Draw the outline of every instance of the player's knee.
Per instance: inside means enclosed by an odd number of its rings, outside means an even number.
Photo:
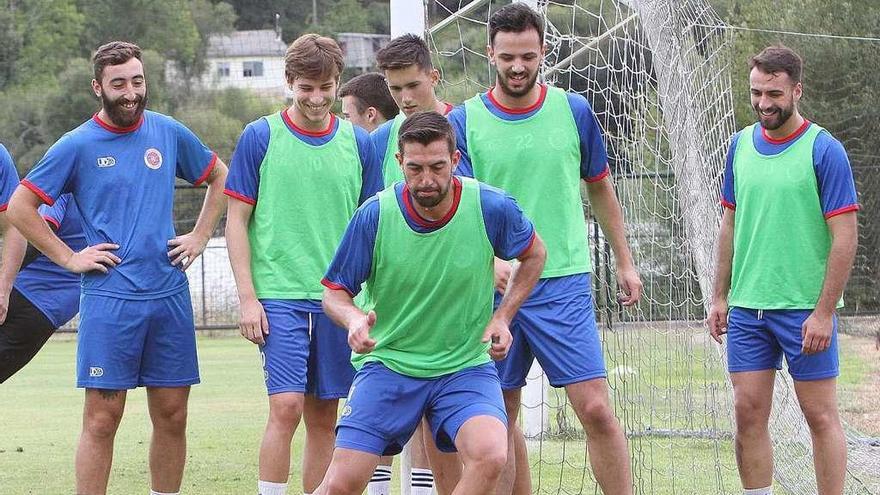
[[[89,435],[93,437],[107,439],[114,437],[120,423],[122,415],[114,411],[92,411],[86,413],[84,420],[84,431]]]
[[[596,398],[584,401],[576,408],[576,412],[583,426],[588,433],[601,433],[610,429],[616,428],[617,422],[609,403]]]
[[[187,409],[185,405],[182,406],[161,408],[157,410],[151,415],[154,428],[168,433],[182,434],[186,431],[187,417]]]
[[[270,406],[269,421],[277,426],[294,427],[298,424],[303,414],[303,400],[301,394],[278,394],[270,397]]]
[[[470,463],[476,472],[480,473],[487,480],[491,482],[498,479],[507,461],[507,452],[506,443],[502,442],[496,442],[492,445],[478,450],[470,460]]]
[[[353,477],[346,477],[337,472],[335,473],[328,473],[322,485],[325,494],[330,495],[358,495],[363,487],[359,486]]]
[[[767,428],[769,416],[769,409],[768,404],[763,403],[755,397],[747,395],[737,395],[734,401],[734,405],[737,430],[742,433],[759,432]]]
[[[315,410],[306,411],[303,416],[303,420],[307,429],[311,433],[331,433],[335,430],[337,413],[335,407],[326,407]]]
[[[827,408],[802,408],[803,412],[810,431],[819,434],[841,428],[840,421],[836,410]]]

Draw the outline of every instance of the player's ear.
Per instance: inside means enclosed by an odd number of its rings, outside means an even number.
[[[395,153],[395,157],[397,160],[400,166],[403,167],[403,156],[401,152],[399,151]]]
[[[92,79],[91,83],[92,89],[96,97],[100,98],[102,93],[102,89],[100,84],[96,79]]]
[[[452,163],[451,170],[453,174],[454,174],[460,162],[461,156],[461,152],[457,149],[455,149],[451,155],[451,165]]]
[[[798,102],[801,98],[803,93],[803,89],[802,84],[803,83],[799,82],[795,84],[793,91],[793,95],[795,102]]]
[[[440,75],[439,71],[435,68],[433,68],[430,73],[430,77],[431,79],[432,85],[436,85],[440,80]]]
[[[367,120],[371,122],[375,122],[379,113],[375,107],[368,107],[366,111],[367,115]]]

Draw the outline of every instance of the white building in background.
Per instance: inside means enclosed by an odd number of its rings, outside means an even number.
[[[367,72],[374,69],[375,63],[375,54],[391,40],[390,35],[382,34],[356,33],[338,33],[337,40],[343,52],[345,59],[345,66],[348,68],[356,68],[362,73]]]
[[[225,35],[212,35],[209,40],[206,56],[206,70],[199,82],[199,86],[204,89],[244,88],[268,96],[291,96],[284,77],[284,56],[287,46],[281,38],[280,30],[265,29],[259,30],[236,31]]]

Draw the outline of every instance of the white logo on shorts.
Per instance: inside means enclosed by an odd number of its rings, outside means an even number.
[[[352,409],[350,405],[346,404],[343,409],[342,412],[342,417],[346,417],[352,414]]]
[[[105,168],[114,166],[116,163],[115,158],[111,156],[101,157],[97,158],[97,166],[100,168]]]
[[[162,164],[163,160],[162,154],[157,149],[153,148],[149,148],[145,153],[144,157],[144,161],[147,167],[154,170],[160,168]]]
[[[104,370],[100,367],[90,367],[89,372],[90,377],[102,377],[104,373]]]

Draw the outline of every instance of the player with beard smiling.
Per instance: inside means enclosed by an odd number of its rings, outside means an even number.
[[[610,406],[603,353],[596,323],[592,297],[590,257],[580,189],[584,180],[593,212],[614,252],[620,303],[629,307],[639,301],[642,285],[626,240],[622,214],[609,173],[603,137],[592,109],[584,97],[538,83],[538,75],[545,52],[542,21],[538,13],[520,2],[502,7],[490,16],[488,56],[496,69],[496,85],[487,92],[473,97],[451,112],[449,118],[455,128],[462,159],[459,173],[508,191],[520,204],[546,242],[548,255],[541,278],[510,327],[515,339],[508,358],[498,363],[509,418],[510,448],[509,461],[497,494],[531,494],[527,454],[522,434],[516,425],[521,391],[532,363],[536,357],[553,387],[564,387],[588,439],[589,459],[600,488],[607,494],[627,494],[633,492],[626,437]],[[496,261],[496,300],[500,300],[512,272],[509,264]]]
[[[260,347],[269,405],[269,416],[260,449],[258,491],[262,495],[285,495],[290,468],[290,443],[302,417],[306,427],[302,482],[304,493],[311,493],[320,483],[332,454],[338,399],[347,395],[354,372],[344,330],[336,326],[323,312],[320,301],[323,291],[321,280],[349,220],[359,205],[382,187],[382,175],[367,132],[348,121],[337,119],[331,112],[343,67],[343,53],[333,39],[307,33],[290,44],[285,56],[285,77],[294,94],[293,106],[247,124],[235,148],[225,192],[230,198],[227,217],[227,245],[240,299],[240,331],[243,336]]]
[[[153,429],[150,451],[151,493],[176,494],[180,488],[186,456],[186,417],[190,386],[199,382],[194,325],[185,270],[203,251],[223,211],[226,167],[190,130],[166,115],[145,110],[147,99],[147,84],[139,46],[124,42],[112,42],[99,47],[93,58],[94,72],[93,91],[103,104],[98,114],[57,141],[17,188],[10,202],[9,218],[24,236],[55,263],[73,272],[83,273],[77,357],[77,386],[85,389],[83,428],[76,455],[76,494],[105,494],[110,472],[115,433],[122,418],[127,389],[145,386]],[[78,206],[88,247],[76,253],[53,233],[38,211],[40,203],[52,204],[64,193],[70,193]],[[208,185],[203,207],[192,233],[176,236],[172,222],[175,178]]]
[[[801,408],[811,433],[819,495],[842,494],[846,461],[846,447],[836,401],[836,378],[838,374],[837,313],[858,245],[856,212],[859,208],[850,164],[843,146],[827,131],[802,117],[797,106],[803,93],[801,57],[785,46],[770,46],[750,59],[750,101],[759,121],[733,136],[725,169],[722,200],[724,211],[719,235],[713,299],[707,323],[712,337],[720,343],[722,334],[727,334],[728,368],[734,388],[736,423],[736,458],[745,494],[767,495],[772,492],[773,458],[768,426],[775,376],[785,356]]]

